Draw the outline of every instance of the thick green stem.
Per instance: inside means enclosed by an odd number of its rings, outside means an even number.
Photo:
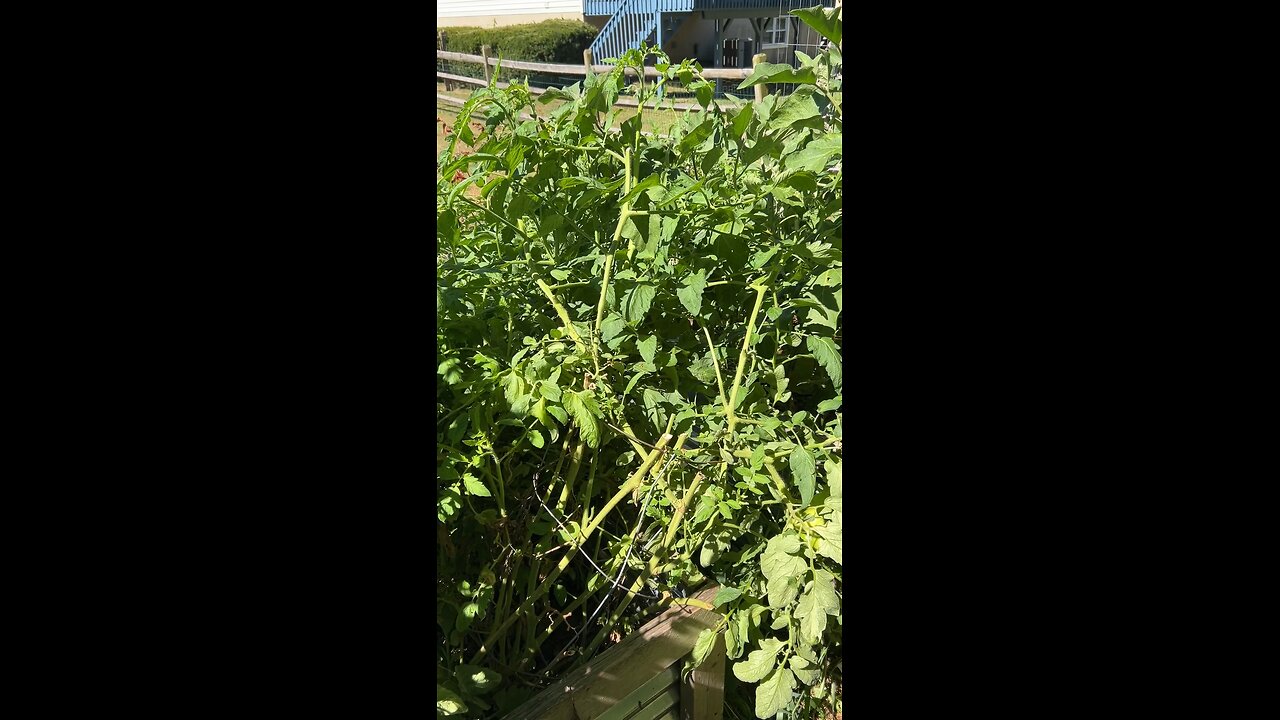
[[[657,444],[657,450],[650,455],[613,497],[592,519],[581,531],[559,562],[546,578],[504,621],[491,631],[478,651],[468,663],[475,664],[484,657],[509,628],[532,608],[534,604],[548,593],[550,589],[594,531],[602,523],[609,512],[638,486],[642,483],[646,473],[657,459],[665,453],[661,452],[673,437],[668,434],[660,438]]]
[[[505,485],[501,470],[501,461],[494,451],[490,450],[490,454],[495,462],[495,477],[497,489],[497,498],[499,507],[500,517],[506,518],[507,514],[505,500]]]
[[[576,446],[574,450],[566,477],[565,483],[560,496],[557,501],[556,510],[558,516],[563,516],[567,502],[572,493],[572,487],[580,470],[582,458],[586,445],[580,441]]]
[[[536,283],[548,298],[560,318],[567,333],[575,342],[580,350],[587,350],[587,345],[582,339],[573,325],[567,311],[554,294],[551,288],[541,279],[537,279]]]
[[[706,339],[708,346],[710,355],[713,361],[721,402],[725,409],[726,416],[732,416],[733,412],[726,394],[723,379],[720,368],[719,359],[713,341],[706,327],[699,321],[700,326]]]
[[[733,384],[729,399],[728,418],[728,430],[731,436],[738,421],[735,415],[738,395],[747,360],[748,352],[751,347],[756,319],[762,304],[764,296],[768,289],[767,285],[753,285],[752,288],[756,290],[757,295],[748,321],[745,335],[736,370]]]
[[[611,614],[606,623],[596,635],[581,657],[585,661],[591,657],[612,628],[616,625],[622,614],[648,579],[659,571],[663,564],[685,514],[704,478],[702,473],[697,472],[684,497],[675,508],[672,519],[660,546],[654,553],[648,564],[628,590],[626,595]]]
[[[590,467],[588,478],[586,491],[583,498],[583,512],[582,523],[585,524],[590,516],[590,506],[596,472],[598,465],[598,451],[593,457]]]

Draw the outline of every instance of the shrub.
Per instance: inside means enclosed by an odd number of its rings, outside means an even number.
[[[561,19],[553,19],[535,23],[490,28],[470,27],[452,27],[437,29],[447,31],[447,44],[450,51],[479,55],[482,44],[488,44],[493,55],[505,59],[535,62],[582,63],[582,50],[590,46],[598,32],[593,26],[581,21]]]
[[[509,713],[545,685],[593,661],[596,651],[632,633],[662,607],[674,604],[716,613],[694,643],[690,667],[705,661],[721,635],[732,666],[726,685],[756,718],[820,718],[840,713],[842,608],[843,285],[841,24],[834,11],[818,7],[793,12],[833,43],[795,66],[763,63],[738,88],[771,81],[796,84],[796,91],[751,104],[720,102],[690,60],[676,65],[650,47],[623,52],[619,67],[541,96],[564,104],[535,122],[520,119],[542,103],[522,85],[477,89],[461,109],[440,161],[437,191],[437,616],[437,715],[492,720]],[[681,79],[705,111],[684,113],[669,134],[643,134],[643,110],[614,128],[613,101],[651,53],[664,76],[639,88],[641,108],[668,79]],[[683,598],[706,583],[720,585],[712,598]],[[484,150],[462,156],[458,141]]]

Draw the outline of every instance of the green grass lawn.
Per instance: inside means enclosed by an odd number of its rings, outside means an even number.
[[[644,112],[644,132],[665,133],[675,124],[681,114],[695,111],[681,111],[664,108],[646,108]],[[471,89],[464,86],[447,92],[442,82],[437,82],[437,93],[464,99],[470,96]],[[618,107],[619,112],[614,123],[614,127],[637,114],[638,108]],[[448,119],[448,117],[456,118],[458,108],[440,102],[437,106],[440,117]],[[548,103],[536,105],[538,115],[547,115],[565,101],[554,100]],[[438,151],[444,147],[439,136],[439,123],[437,123],[438,133]],[[692,101],[686,98],[675,98],[676,102],[684,103]]]

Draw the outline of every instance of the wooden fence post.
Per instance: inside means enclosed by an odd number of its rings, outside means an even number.
[[[486,44],[481,46],[481,53],[483,61],[484,76],[487,84],[490,84],[491,80],[491,75],[489,61],[490,46]]]
[[[442,30],[443,31],[439,31],[439,49],[443,51],[447,51],[447,32]],[[445,90],[449,91],[453,89],[453,85],[450,80],[446,79],[443,81]]]
[[[587,76],[594,74],[593,69],[594,59],[592,50],[589,48],[583,50],[583,55],[585,71]]]
[[[762,102],[768,93],[767,87],[765,83],[759,83],[754,86],[755,96],[755,101],[758,103]],[[765,62],[767,58],[766,53],[759,53],[752,56],[752,63],[753,69],[761,63]]]
[[[724,712],[724,693],[726,662],[726,652],[724,635],[720,634],[716,638],[712,651],[701,666],[693,671],[690,676],[681,682],[681,700],[680,704],[681,720],[722,720]]]

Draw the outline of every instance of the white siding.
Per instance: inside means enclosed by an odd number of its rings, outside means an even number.
[[[437,17],[463,17],[517,15],[522,14],[550,14],[581,15],[583,7],[582,0],[439,0],[437,7]]]

